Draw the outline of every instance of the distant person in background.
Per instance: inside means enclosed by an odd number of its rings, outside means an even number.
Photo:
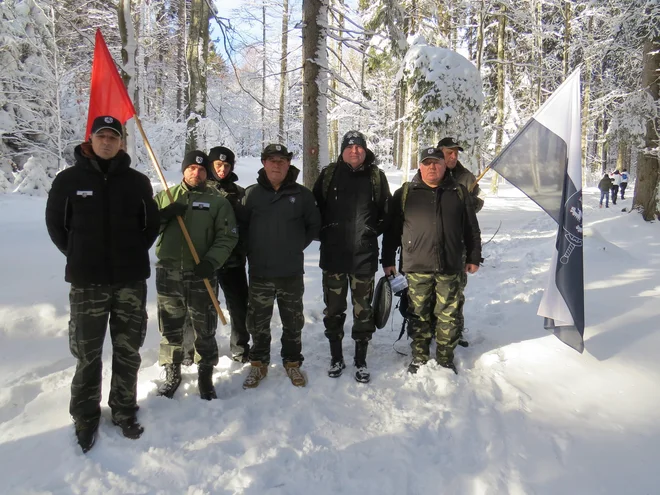
[[[628,174],[627,169],[624,168],[621,173],[621,181],[619,185],[620,186],[621,200],[624,200],[625,191],[627,187],[628,183]]]
[[[234,361],[245,363],[249,361],[249,347],[250,335],[246,326],[246,321],[248,302],[248,284],[246,274],[246,255],[244,242],[241,242],[239,233],[239,241],[229,258],[218,272],[218,278],[220,286],[224,294],[231,322],[230,352]],[[230,203],[235,212],[241,206],[241,202],[245,194],[245,189],[236,184],[238,177],[234,172],[235,162],[235,153],[228,148],[220,146],[212,148],[209,152],[209,185],[216,188]]]
[[[100,116],[93,121],[90,140],[75,148],[75,165],[59,173],[53,181],[46,207],[46,223],[51,240],[67,258],[65,280],[71,284],[70,297],[69,347],[77,363],[71,386],[70,413],[74,421],[77,440],[84,453],[94,446],[101,413],[102,351],[108,323],[113,350],[112,374],[108,404],[112,412],[112,422],[120,427],[124,437],[138,439],[144,430],[136,418],[138,407],[136,398],[137,376],[141,361],[139,350],[145,338],[147,325],[146,302],[147,289],[146,280],[150,275],[150,263],[148,251],[158,235],[159,217],[150,181],[146,176],[130,167],[131,157],[123,151],[123,128],[121,122],[111,116]]]
[[[613,205],[616,205],[619,188],[622,181],[621,176],[618,170],[615,170],[612,175],[611,180],[612,178],[612,186],[611,190],[612,200]]]
[[[609,208],[609,193],[612,188],[612,180],[608,174],[604,174],[603,178],[601,180],[598,185],[601,192],[600,203],[600,209],[603,205],[603,199],[605,199],[606,204],[606,208]]]

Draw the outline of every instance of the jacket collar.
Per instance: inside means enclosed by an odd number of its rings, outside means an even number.
[[[98,161],[101,160],[94,153],[90,142],[84,142],[77,146],[74,151],[75,161],[76,165],[93,170],[99,173],[104,173],[99,165]],[[122,172],[130,168],[131,160],[130,156],[124,151],[120,150],[115,157],[108,161],[109,163],[107,174],[110,175]]]

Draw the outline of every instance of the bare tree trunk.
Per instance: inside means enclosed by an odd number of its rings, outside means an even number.
[[[333,159],[339,155],[339,131],[338,120],[335,116],[330,122],[329,145],[329,154]],[[339,59],[335,69],[341,77],[342,67],[341,63],[342,59],[342,52],[343,44],[340,42],[336,42],[336,52]],[[340,15],[338,20],[339,36],[341,37],[343,33],[344,14]],[[333,76],[331,82],[333,91],[337,91],[337,78]],[[360,128],[360,118],[362,114],[362,110],[361,108],[357,111],[359,112],[358,123],[358,128]],[[343,6],[343,0],[336,0],[339,6]]]
[[[497,105],[495,155],[497,156],[500,152],[502,147],[504,122],[505,116],[504,109],[505,87],[506,82],[505,75],[505,47],[506,25],[506,9],[504,5],[500,4],[499,24],[498,28],[497,63]],[[491,185],[491,191],[496,194],[498,187],[498,174],[494,173]]]
[[[628,169],[626,162],[626,157],[629,156],[629,145],[627,139],[620,139],[618,145],[618,149],[616,167],[617,170],[621,171],[625,168]]]
[[[571,11],[571,3],[568,1],[566,1],[564,7],[564,27],[563,50],[563,72],[564,78],[568,77],[570,68],[569,63],[569,53],[571,32],[570,25],[571,20],[572,16]]]
[[[281,64],[279,106],[278,139],[279,143],[285,143],[286,141],[284,133],[285,119],[285,112],[286,114],[285,104],[287,84],[287,63],[288,41],[288,19],[289,15],[288,10],[288,0],[284,0],[283,4],[281,44]]]
[[[199,119],[206,116],[206,78],[208,54],[209,22],[209,7],[205,0],[192,0],[191,7],[190,27],[186,52],[186,59],[189,70],[190,83],[187,94],[187,136],[185,152],[191,151],[203,146],[198,131]]]
[[[327,113],[325,91],[327,87],[327,80],[323,71],[327,69],[327,59],[325,30],[322,26],[327,23],[327,0],[303,0],[303,118],[303,173],[304,185],[311,188],[318,177],[320,170],[320,164],[327,163]]]
[[[176,36],[177,40],[176,74],[177,84],[177,91],[176,95],[177,107],[177,121],[181,122],[187,112],[186,96],[185,89],[188,79],[186,68],[186,43],[187,39],[186,34],[187,17],[186,4],[186,0],[179,0],[177,4],[178,8],[177,17],[178,23]]]
[[[583,91],[582,116],[581,142],[582,158],[582,169],[586,174],[587,166],[588,136],[591,86],[591,61],[590,57],[583,57],[586,58],[585,65],[585,69],[583,73],[582,82]],[[593,42],[593,17],[590,17],[588,23],[588,28],[587,39],[590,46]],[[583,183],[587,183],[586,182],[583,176]]]
[[[137,54],[138,45],[136,41],[135,30],[131,14],[131,0],[119,0],[118,7],[118,22],[122,45],[121,53],[122,61],[122,79],[132,100],[137,114],[140,112],[139,100],[136,87],[136,67],[135,63]],[[127,127],[126,138],[126,151],[131,156],[135,157],[135,125],[132,119]]]
[[[396,113],[397,128],[396,132],[397,140],[396,138],[397,144],[395,151],[395,163],[400,170],[404,164],[405,132],[406,126],[404,121],[406,104],[407,92],[406,84],[402,80],[398,86],[397,94]]]
[[[480,5],[480,9],[478,15],[478,24],[477,43],[476,66],[479,73],[481,70],[483,52],[484,40],[485,9],[484,0],[481,0]]]
[[[264,3],[262,7],[262,40],[263,44],[262,63],[262,87],[261,100],[263,104],[261,106],[261,133],[262,149],[264,149],[266,145],[266,125],[265,121],[266,83],[266,4]]]
[[[542,4],[541,0],[537,0],[535,8],[536,31],[535,36],[536,59],[535,64],[536,65],[535,76],[536,82],[533,89],[534,93],[533,97],[536,104],[537,110],[542,105],[542,101],[543,57],[542,32],[543,31],[542,18]]]
[[[660,220],[660,164],[659,151],[660,143],[658,133],[660,126],[660,118],[656,113],[655,117],[649,118],[646,123],[645,146],[645,151],[640,152],[638,159],[638,164],[635,185],[635,192],[633,200],[633,207],[641,209],[643,217],[646,221]],[[658,75],[660,71],[660,36],[645,40],[644,47],[643,90],[649,93],[656,105],[660,97],[660,87]]]

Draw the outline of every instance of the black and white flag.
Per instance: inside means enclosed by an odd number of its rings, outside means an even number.
[[[548,283],[537,313],[545,318],[544,328],[552,331],[563,342],[580,352],[584,350],[584,299],[582,211],[581,136],[580,74],[579,68],[569,76],[494,160],[490,166],[545,210],[559,225]]]

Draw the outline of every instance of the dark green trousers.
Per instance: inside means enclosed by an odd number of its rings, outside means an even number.
[[[146,334],[147,316],[145,307],[147,290],[145,280],[128,284],[71,286],[70,301],[71,312],[69,326],[69,339],[70,351],[77,360],[77,364],[71,387],[70,413],[74,420],[86,422],[98,421],[100,413],[102,374],[102,350],[109,320],[110,334],[113,350],[111,386],[108,403],[112,411],[113,419],[120,421],[134,416],[138,408],[136,400],[137,376],[141,361],[139,350],[143,343]]]

